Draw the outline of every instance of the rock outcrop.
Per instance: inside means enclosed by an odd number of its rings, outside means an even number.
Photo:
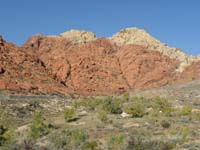
[[[191,56],[189,56],[179,49],[175,48],[171,48],[166,45],[167,44],[162,43],[158,40],[154,38],[149,34],[143,30],[135,28],[127,28],[120,31],[113,35],[110,39],[114,42],[121,46],[133,44],[136,45],[141,45],[146,47],[147,49],[157,51],[163,54],[164,55],[168,56],[173,59],[178,59],[180,62],[179,67],[178,65],[177,71],[181,72],[188,66],[192,64],[192,63],[195,59],[195,57]]]
[[[176,76],[178,76],[175,81],[175,83],[183,83],[187,81],[187,82],[190,81],[200,79],[200,61],[196,61],[194,62],[189,66],[181,73]]]
[[[61,34],[61,36],[75,44],[84,44],[88,42],[90,42],[96,40],[96,37],[94,33],[82,30],[69,30],[71,31],[67,31]]]
[[[176,73],[175,71],[177,66],[179,62],[175,59],[171,59],[168,57],[160,53],[155,51],[151,51],[142,46],[134,45],[126,45],[128,46],[124,46],[118,51],[117,56],[119,57],[119,61],[121,66],[121,69],[129,85],[133,90],[146,89],[155,87],[159,87],[170,83]]]
[[[2,46],[0,46],[0,78],[0,90],[7,90],[19,93],[24,93],[28,94],[32,93],[36,94],[49,93],[59,93],[66,94],[67,92],[66,88],[63,86],[59,84],[49,76],[44,67],[42,67],[38,61],[38,57],[33,53],[29,51],[29,52],[10,43],[4,41]]]
[[[70,31],[62,36],[50,36],[36,35],[28,39],[27,42],[20,47],[18,47],[11,43],[5,42],[1,36],[0,39],[0,90],[6,90],[21,93],[45,94],[50,93],[73,94],[89,95],[104,94],[118,94],[127,91],[134,91],[158,87],[170,84],[181,83],[197,79],[200,79],[200,61],[196,60],[177,49],[168,47],[141,30],[135,29],[126,29],[121,31],[109,39],[107,38],[98,38],[96,39],[93,33],[82,31]],[[183,70],[180,70],[181,66]]]

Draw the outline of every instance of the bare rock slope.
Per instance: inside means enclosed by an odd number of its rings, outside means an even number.
[[[71,31],[67,31],[61,34],[61,36],[70,41],[74,43],[75,44],[84,44],[88,42],[90,42],[96,40],[96,37],[94,33],[82,30],[69,30]]]
[[[148,49],[157,51],[163,54],[164,55],[168,56],[173,59],[178,59],[180,62],[179,66],[176,70],[181,72],[195,60],[196,59],[192,56],[189,56],[179,49],[175,48],[168,47],[166,44],[162,43],[143,30],[135,28],[127,28],[120,31],[113,35],[110,39],[114,42],[121,46],[126,45],[133,44],[146,46],[145,47]]]
[[[200,79],[200,63],[193,57],[189,56],[177,49],[168,47],[152,37],[144,31],[133,28],[128,29],[124,29],[109,39],[107,38],[96,38],[93,33],[85,31],[78,31],[72,30],[64,33],[59,36],[50,36],[36,35],[28,39],[26,43],[19,47],[7,42],[0,38],[0,90],[5,90],[14,91],[20,93],[29,93],[40,94],[51,93],[74,94],[88,95],[103,94],[112,94],[121,93],[127,91],[133,91],[152,88],[159,87],[171,84],[188,82],[196,79]]]

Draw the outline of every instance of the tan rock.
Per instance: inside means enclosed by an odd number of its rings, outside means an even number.
[[[181,72],[195,60],[195,57],[191,56],[189,56],[179,49],[175,48],[171,48],[166,45],[167,44],[162,43],[158,40],[154,38],[149,34],[143,30],[136,28],[127,28],[120,31],[113,35],[110,39],[114,42],[121,46],[131,44],[140,45],[144,46],[150,50],[153,50],[158,51],[167,56],[168,56],[173,59],[177,59],[181,62],[180,63],[176,71]]]
[[[127,112],[122,112],[121,116],[124,118],[129,117],[131,117],[131,115],[126,113]]]
[[[94,33],[82,30],[69,30],[71,31],[67,31],[61,34],[61,36],[75,44],[83,44],[96,40],[96,37]]]
[[[128,128],[139,127],[141,125],[139,123],[127,122],[123,125],[123,128]]]

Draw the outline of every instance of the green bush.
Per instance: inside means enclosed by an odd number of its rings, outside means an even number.
[[[5,136],[5,134],[8,130],[8,129],[1,125],[0,128],[0,146],[2,146],[5,142],[7,140]]]
[[[161,123],[160,123],[163,128],[169,128],[170,126],[170,125],[169,121],[163,120],[162,119]]]
[[[130,97],[130,96],[129,92],[126,92],[122,94],[123,101],[129,101]]]
[[[141,101],[135,101],[135,102],[130,105],[131,106],[126,106],[124,109],[125,112],[129,114],[133,117],[137,117],[135,118],[139,117],[143,117],[145,114],[145,109],[144,104],[141,103]]]
[[[102,111],[98,112],[98,117],[97,115],[98,119],[100,119],[103,123],[107,123],[108,122],[108,118],[106,112],[105,111]]]
[[[152,137],[154,136],[147,130],[142,130],[140,129],[128,134],[130,135],[128,136],[126,150],[171,150],[175,147],[176,143],[174,142],[166,141],[162,139],[157,139]]]
[[[8,128],[11,126],[13,121],[10,114],[10,110],[6,107],[4,106],[0,106],[0,125],[1,125]]]
[[[77,100],[73,100],[72,105],[73,108],[76,109],[80,107],[80,105],[78,101]]]
[[[50,136],[49,139],[50,140],[49,147],[51,147],[52,150],[70,150],[83,149],[83,148],[85,145],[87,138],[88,137],[86,132],[80,129],[67,129],[65,130],[57,131]]]
[[[152,103],[151,106],[155,112],[159,112],[159,111],[166,115],[167,116],[172,116],[175,111],[175,110],[172,106],[172,105],[168,100],[163,98],[158,97],[154,99],[153,99],[151,103]]]
[[[139,137],[134,137],[134,138],[128,141],[128,145],[126,149],[129,150],[171,150],[175,147],[175,143],[172,143],[168,141],[158,140],[154,139],[156,140],[147,139]]]
[[[186,138],[191,136],[195,134],[194,130],[191,128],[187,126],[183,126],[179,128],[178,133],[181,137],[185,139]]]
[[[99,150],[99,149],[97,141],[88,141],[84,144],[83,149],[84,150]]]
[[[40,112],[36,112],[36,114],[34,116],[30,125],[30,132],[29,134],[30,138],[35,139],[36,139],[45,135],[48,134],[49,130],[47,126],[43,121],[44,120],[42,116],[42,113]]]
[[[107,146],[108,148],[108,150],[120,150],[125,148],[125,143],[124,145],[125,141],[124,135],[111,135],[108,140]]]
[[[72,108],[66,108],[64,111],[64,117],[66,122],[72,121],[74,119],[75,115],[75,110]]]
[[[196,120],[200,120],[200,112],[193,112],[192,119]]]
[[[118,114],[122,113],[122,103],[120,99],[112,97],[106,97],[108,98],[104,99],[104,101],[102,105],[102,109],[107,112],[110,113],[114,114]]]
[[[177,113],[180,115],[185,116],[191,114],[192,110],[192,106],[183,106],[183,107],[177,110]]]
[[[97,108],[103,101],[103,99],[102,98],[94,97],[84,97],[83,99],[75,101],[73,104],[73,106],[77,108],[78,107],[82,106],[86,108],[86,109],[90,111],[94,111],[96,108],[97,110]]]

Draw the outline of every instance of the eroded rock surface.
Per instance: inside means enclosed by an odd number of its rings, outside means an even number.
[[[69,30],[71,31],[67,31],[61,34],[61,36],[75,44],[83,44],[96,40],[96,37],[94,33],[82,30]]]
[[[163,54],[164,55],[168,56],[173,59],[177,59],[181,62],[180,63],[177,69],[178,72],[182,72],[186,67],[192,64],[192,63],[195,59],[195,57],[191,56],[189,56],[179,49],[175,48],[171,48],[166,45],[167,44],[162,43],[143,30],[136,28],[127,28],[120,31],[113,35],[110,39],[114,42],[121,46],[126,45],[132,44],[141,45],[147,48],[147,49],[157,51]]]
[[[176,83],[182,83],[197,79],[200,79],[200,61],[189,56],[177,49],[170,48],[153,38],[142,30],[132,29],[126,29],[121,31],[109,39],[105,38],[98,38],[96,39],[93,33],[82,31],[70,31],[62,36],[50,36],[36,35],[28,39],[27,42],[20,47],[18,47],[11,43],[5,42],[1,36],[0,39],[0,89],[5,90],[14,91],[20,93],[24,93],[45,94],[49,93],[76,94],[86,95],[107,94],[118,94],[127,91],[134,91],[153,88]],[[181,71],[176,70],[182,67]]]

